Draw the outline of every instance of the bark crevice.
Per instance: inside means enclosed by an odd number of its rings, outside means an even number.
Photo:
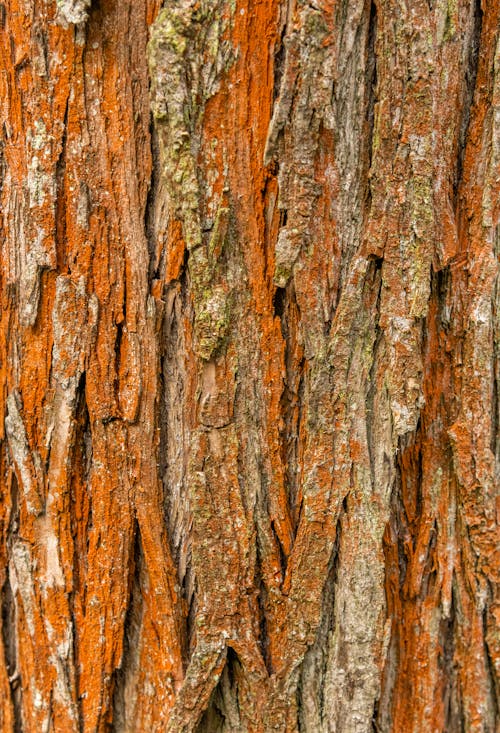
[[[370,173],[372,162],[374,133],[375,125],[375,106],[377,102],[377,55],[376,51],[377,31],[377,11],[376,4],[373,0],[370,2],[369,19],[369,23],[367,37],[367,57],[365,74],[366,78],[366,124],[367,129],[365,134],[367,155],[367,169],[366,188],[365,211],[369,212],[371,200]]]
[[[480,57],[480,51],[483,20],[483,13],[481,0],[473,0],[471,4],[472,16],[468,30],[467,37],[466,54],[464,64],[464,79],[463,102],[461,109],[461,115],[458,138],[457,157],[453,191],[456,208],[458,204],[458,196],[463,174],[463,167],[467,138],[471,117]]]
[[[14,725],[13,733],[23,733],[22,704],[22,695],[23,681],[18,666],[16,636],[16,609],[14,597],[10,583],[9,570],[7,567],[6,572],[5,580],[1,590],[2,635],[5,657],[5,666],[7,671],[14,719],[13,723]],[[7,706],[7,700],[3,703]]]
[[[116,733],[133,733],[137,728],[135,724],[137,709],[137,697],[140,693],[137,684],[137,679],[140,675],[141,645],[141,635],[143,618],[144,568],[144,560],[139,527],[137,522],[134,529],[134,542],[131,560],[130,588],[125,618],[123,626],[123,640],[122,655],[118,669],[114,672],[111,687],[113,694],[112,702],[113,716],[112,730]]]
[[[243,724],[240,709],[240,698],[238,681],[241,677],[242,667],[237,655],[232,648],[228,646],[226,662],[218,683],[212,693],[205,711],[196,728],[196,733],[244,733],[248,729]]]
[[[150,143],[152,167],[148,186],[144,216],[144,226],[149,256],[148,275],[149,287],[150,291],[154,280],[163,281],[165,277],[165,260],[166,250],[164,246],[160,247],[159,239],[160,235],[157,209],[160,185],[160,155],[158,139],[153,117],[151,112],[149,128]]]
[[[336,524],[335,539],[328,565],[322,596],[321,606],[322,610],[321,617],[316,633],[314,641],[307,650],[301,663],[299,683],[297,690],[297,699],[298,721],[299,730],[304,732],[325,730],[328,723],[327,697],[331,693],[331,689],[328,685],[328,673],[331,662],[330,657],[332,641],[331,637],[335,626],[335,595],[340,559],[340,552],[342,528],[342,520],[347,511],[347,501],[344,499],[341,511]]]

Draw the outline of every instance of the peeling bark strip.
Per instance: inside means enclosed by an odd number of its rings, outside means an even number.
[[[500,4],[487,0],[380,0],[143,0],[5,0],[0,5],[0,224],[1,228],[0,445],[0,729],[8,733],[196,732],[493,733],[500,730],[500,541],[498,508],[500,479]]]

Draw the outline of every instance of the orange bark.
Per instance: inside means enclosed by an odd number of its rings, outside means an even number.
[[[499,574],[500,392],[499,208],[500,4],[487,1],[366,0],[166,0],[6,0],[0,7],[0,191],[2,240],[0,352],[1,541],[0,729],[15,732],[247,731],[492,733],[499,730],[500,616]]]

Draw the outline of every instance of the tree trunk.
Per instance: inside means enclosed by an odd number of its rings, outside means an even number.
[[[2,241],[0,357],[1,502],[0,507],[0,728],[7,733],[139,732],[482,733],[500,732],[500,536],[498,528],[500,469],[500,2],[491,0],[165,0],[84,0],[5,0],[0,5],[0,186]]]

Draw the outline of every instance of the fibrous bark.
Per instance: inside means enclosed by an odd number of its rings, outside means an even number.
[[[225,733],[240,731],[493,733],[500,727],[500,567],[498,517],[500,474],[500,228],[500,4],[489,0],[195,0],[8,0],[0,5],[0,190],[2,241],[0,354],[1,542],[0,728],[5,731]]]

